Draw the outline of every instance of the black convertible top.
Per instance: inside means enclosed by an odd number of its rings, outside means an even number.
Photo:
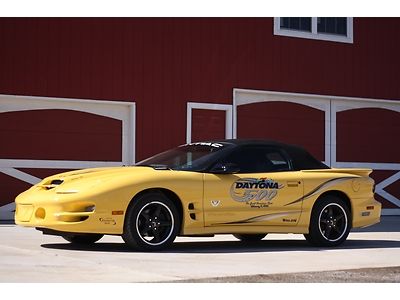
[[[271,140],[255,139],[227,139],[223,140],[208,141],[211,143],[215,143],[228,144],[240,147],[241,146],[270,146],[279,148],[285,151],[289,156],[292,162],[293,168],[295,170],[323,169],[329,169],[329,167],[324,164],[320,161],[313,157],[310,153],[300,146],[287,144],[280,142]]]

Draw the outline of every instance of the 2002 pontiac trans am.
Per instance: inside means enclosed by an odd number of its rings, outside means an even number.
[[[222,140],[187,144],[154,156],[133,166],[87,169],[63,173],[46,178],[16,198],[16,223],[23,226],[34,227],[46,234],[60,235],[71,243],[84,244],[96,243],[103,235],[120,235],[130,247],[140,250],[150,251],[159,250],[171,245],[176,236],[200,236],[229,233],[244,242],[261,240],[268,233],[303,233],[307,241],[316,246],[336,246],[345,241],[351,228],[368,226],[380,221],[381,204],[374,199],[374,181],[369,176],[371,169],[334,169],[326,166],[301,148],[276,142],[255,140]]]

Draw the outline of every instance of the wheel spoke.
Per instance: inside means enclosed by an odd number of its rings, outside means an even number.
[[[325,237],[329,239],[329,238],[331,231],[332,227],[328,226],[325,231]]]
[[[152,231],[154,238],[154,242],[159,242],[160,240],[160,231],[156,229],[153,229]]]
[[[333,217],[333,209],[334,208],[330,207],[328,209],[328,215],[329,217]]]
[[[152,229],[150,228],[152,227],[144,226],[144,228],[140,230],[140,234],[143,236],[147,236],[148,232]]]
[[[162,208],[161,205],[157,205],[157,206],[153,214],[153,217],[158,217],[158,218],[160,217],[161,209]]]
[[[336,217],[337,222],[338,221],[344,218],[344,215],[340,215]]]
[[[333,227],[334,231],[339,234],[343,233],[341,232],[343,231],[339,229],[338,226],[334,226],[336,227]]]
[[[163,227],[170,227],[171,226],[171,222],[167,221],[160,221],[158,226]]]
[[[150,218],[149,211],[150,210],[146,210],[145,212],[144,210],[140,216],[144,218],[146,222],[148,222]]]
[[[322,219],[321,218],[320,223],[325,224],[327,224],[327,220],[326,219]]]

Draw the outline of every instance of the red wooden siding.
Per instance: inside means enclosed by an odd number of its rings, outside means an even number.
[[[225,139],[225,111],[210,110],[200,109],[192,109],[192,142],[195,142],[208,140]]]
[[[122,126],[122,122],[114,119],[77,111],[61,110],[37,110],[33,111],[23,111],[3,113],[0,114],[0,139],[1,143],[0,152],[0,159],[23,159],[68,160],[121,161]]]
[[[369,108],[360,109],[345,111],[337,113],[337,161],[385,163],[400,163],[399,147],[400,125],[400,113],[393,111],[383,109]]]
[[[268,90],[377,98],[400,99],[400,87],[397,74],[399,62],[400,44],[397,40],[400,28],[400,18],[354,18],[354,44],[348,44],[277,36],[273,36],[273,18],[267,18],[105,18],[35,18],[0,18],[0,94],[14,94],[130,101],[137,102],[137,156],[138,160],[165,149],[185,142],[186,114],[186,102],[220,102],[230,103],[234,87]]]

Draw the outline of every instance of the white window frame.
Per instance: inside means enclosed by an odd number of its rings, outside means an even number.
[[[192,109],[214,110],[225,111],[225,139],[232,139],[232,105],[228,104],[203,103],[193,102],[187,102],[187,117],[186,140],[187,145],[192,142]]]
[[[347,36],[331,34],[327,33],[318,33],[317,28],[317,17],[312,17],[311,28],[311,32],[296,30],[288,29],[284,29],[280,27],[280,17],[274,17],[274,35],[303,38],[309,39],[331,41],[336,42],[349,43],[353,44],[353,17],[347,17]]]

